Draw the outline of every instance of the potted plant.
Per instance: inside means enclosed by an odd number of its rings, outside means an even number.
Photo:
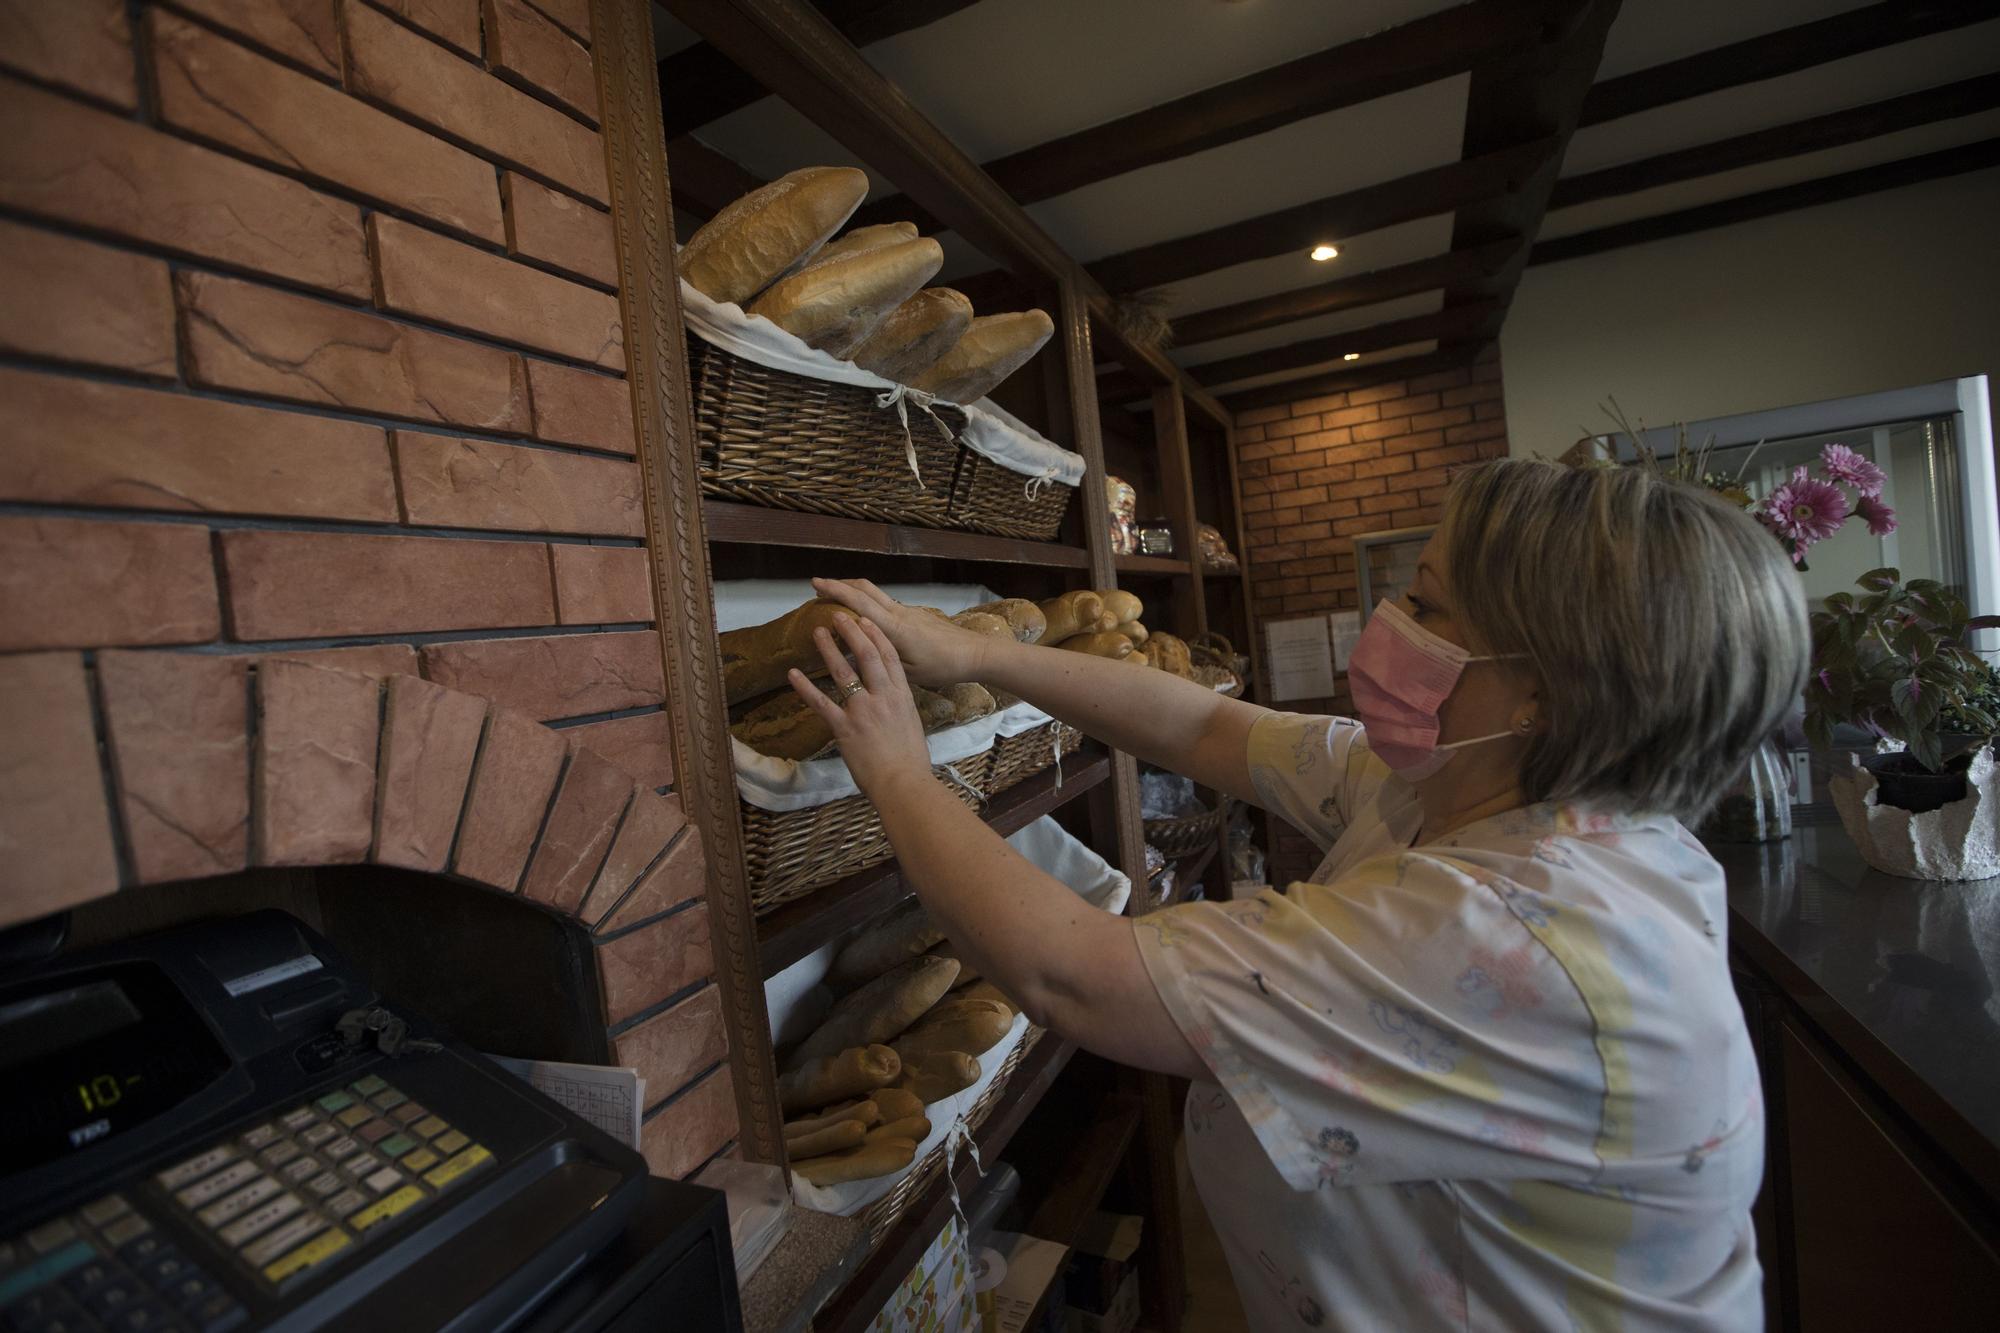
[[[1835,805],[1864,858],[1881,870],[1916,878],[1964,878],[2000,870],[1992,741],[2000,726],[2000,678],[1965,642],[1970,630],[2000,626],[2000,616],[1972,616],[1958,594],[1932,579],[1901,580],[1898,569],[1872,569],[1857,581],[1861,593],[1835,593],[1812,617],[1813,672],[1805,694],[1807,735],[1818,747],[1832,747],[1836,724],[1852,724],[1878,740],[1877,754],[1854,758],[1851,771],[1833,779]]]

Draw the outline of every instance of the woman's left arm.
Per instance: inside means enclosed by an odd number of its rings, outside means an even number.
[[[795,672],[793,683],[803,699],[825,718],[856,781],[876,805],[907,882],[964,958],[1022,1006],[1031,1019],[1100,1056],[1140,1068],[1197,1080],[1212,1077],[1163,1004],[1140,954],[1132,920],[1098,910],[1020,855],[937,781],[894,646],[874,623],[840,616],[836,625],[852,666],[824,629],[818,643],[836,682],[858,677],[864,689],[840,705]]]

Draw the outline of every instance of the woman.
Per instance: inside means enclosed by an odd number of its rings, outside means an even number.
[[[1761,1324],[1760,1276],[1748,1210],[1761,1180],[1763,1125],[1757,1073],[1726,963],[1724,876],[1687,829],[1803,689],[1808,644],[1799,582],[1770,536],[1739,510],[1641,471],[1500,460],[1459,476],[1409,597],[1372,615],[1349,667],[1357,720],[1276,713],[1114,661],[978,637],[896,604],[866,582],[819,585],[859,616],[820,643],[845,705],[793,678],[826,717],[859,784],[878,806],[908,881],[959,950],[1038,1021],[1101,1056],[1195,1081],[1186,1112],[1189,1161],[1255,1329],[1753,1329]],[[1274,811],[1331,850],[1310,880],[1239,902],[1189,904],[1132,920],[1095,912],[1020,857],[934,780],[904,679],[928,685],[973,678],[1022,697],[1117,748]]]

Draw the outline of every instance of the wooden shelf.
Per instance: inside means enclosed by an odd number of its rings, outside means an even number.
[[[702,505],[705,526],[710,542],[836,550],[993,563],[1081,569],[1088,568],[1088,552],[1082,547],[802,513],[704,498]]]
[[[757,920],[758,950],[763,978],[768,979],[842,933],[889,910],[913,894],[902,880],[898,863],[892,860],[856,873],[795,900]],[[986,824],[1005,837],[1104,782],[1112,772],[1111,757],[1100,750],[1088,748],[1066,757],[1058,769],[1052,767],[1025,780],[994,797],[982,815]]]
[[[1122,555],[1115,558],[1115,567],[1119,573],[1143,574],[1167,576],[1176,575],[1185,576],[1191,573],[1190,561],[1180,559],[1134,555]]]
[[[911,1202],[897,1223],[855,1275],[814,1318],[814,1328],[840,1333],[865,1329],[939,1232],[953,1207],[942,1177]],[[993,1164],[1075,1053],[1076,1046],[1050,1033],[1044,1035],[1013,1074],[995,1107],[973,1136],[981,1161]],[[954,1179],[961,1197],[970,1194],[981,1177],[970,1153],[961,1155]]]
[[[1096,1118],[1074,1135],[1062,1156],[1062,1165],[1050,1174],[1055,1184],[1034,1210],[1024,1232],[1030,1235],[1071,1247],[1084,1224],[1099,1205],[1139,1127],[1144,1104],[1135,1096],[1119,1094],[1103,1099],[1093,1110]]]

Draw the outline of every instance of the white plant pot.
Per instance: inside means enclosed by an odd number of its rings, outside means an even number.
[[[2000,770],[1989,747],[1982,747],[1967,770],[1967,796],[1934,810],[1918,814],[1878,803],[1878,780],[1857,755],[1849,755],[1850,771],[1833,777],[1829,786],[1844,828],[1867,864],[1890,875],[1917,880],[1970,880],[2000,876]]]

